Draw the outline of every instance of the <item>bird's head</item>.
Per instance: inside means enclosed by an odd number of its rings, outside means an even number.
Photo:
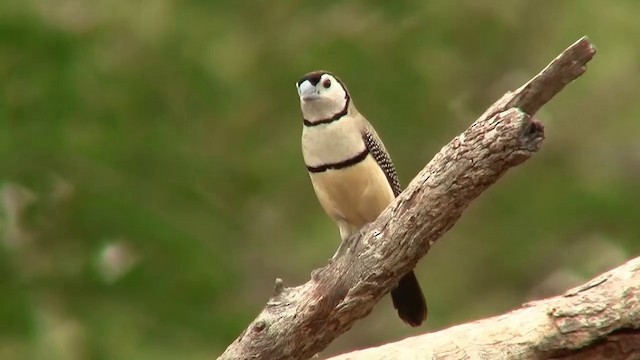
[[[330,73],[325,71],[315,71],[307,74],[296,83],[296,86],[300,100],[301,107],[304,119],[311,123],[319,122],[346,115],[350,104],[350,97],[348,91],[342,82],[336,77]]]

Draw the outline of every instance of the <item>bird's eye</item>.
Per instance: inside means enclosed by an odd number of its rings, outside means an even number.
[[[324,88],[328,89],[331,85],[331,80],[329,79],[325,79],[322,84]]]

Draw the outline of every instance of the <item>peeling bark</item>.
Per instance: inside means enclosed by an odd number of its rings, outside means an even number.
[[[453,327],[437,332],[408,338],[401,341],[337,356],[329,360],[412,359],[507,359],[511,360],[540,359],[573,360],[602,359],[640,359],[640,256],[611,271],[597,277],[584,285],[568,291],[560,296],[525,304],[519,309],[503,315]]]

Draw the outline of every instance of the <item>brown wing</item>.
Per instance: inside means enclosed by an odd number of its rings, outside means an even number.
[[[402,189],[393,163],[387,151],[374,130],[366,129],[363,133],[363,139],[369,152],[383,171],[396,197],[402,192]]]

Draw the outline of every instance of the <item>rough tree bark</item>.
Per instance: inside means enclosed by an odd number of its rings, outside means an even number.
[[[469,204],[509,169],[524,162],[538,150],[544,137],[543,124],[531,118],[540,108],[567,85],[586,71],[586,64],[595,54],[595,50],[586,37],[579,40],[568,48],[535,77],[516,91],[505,94],[463,133],[455,138],[440,151],[414,179],[403,193],[372,223],[364,227],[360,233],[347,241],[347,251],[324,267],[313,272],[310,281],[297,287],[285,288],[278,278],[273,294],[260,314],[221,355],[220,359],[306,359],[321,351],[335,338],[349,329],[355,321],[368,315],[374,306],[427,252],[436,240],[452,227]]]
[[[525,304],[522,308],[507,314],[454,327],[437,332],[409,338],[393,343],[337,356],[329,360],[400,359],[555,359],[559,360],[618,359],[640,359],[640,256],[615,269],[599,276],[583,285],[568,291],[564,295]]]

